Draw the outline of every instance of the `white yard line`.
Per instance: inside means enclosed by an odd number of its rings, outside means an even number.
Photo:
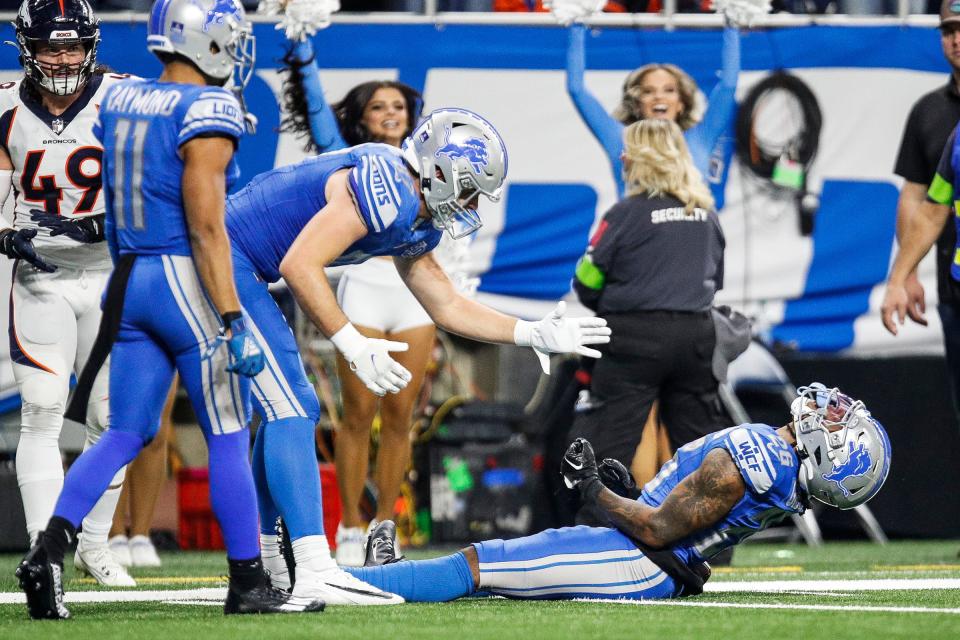
[[[934,579],[825,580],[734,581],[718,581],[705,584],[705,592],[714,594],[747,592],[756,593],[797,593],[838,595],[831,592],[855,593],[867,591],[912,590],[960,590],[960,579]],[[221,587],[178,590],[145,590],[73,591],[66,594],[66,603],[157,602],[176,604],[202,604],[219,605],[226,598],[226,589]],[[680,606],[714,608],[773,609],[800,610],[917,613],[960,614],[960,608],[910,607],[810,604],[700,602],[696,598],[687,600],[607,601],[628,604],[658,606]],[[24,604],[25,600],[23,593],[0,593],[0,604]]]
[[[227,588],[198,588],[185,590],[141,590],[81,591],[66,592],[64,600],[68,603],[138,602],[210,601],[217,601],[221,603],[226,599]],[[0,593],[0,604],[17,604],[27,602],[23,593]]]
[[[960,608],[910,607],[846,605],[800,604],[780,604],[709,602],[701,602],[694,599],[687,600],[652,600],[640,601],[618,600],[600,601],[606,603],[645,606],[668,606],[734,609],[764,609],[826,611],[858,612],[907,613],[926,613],[960,615]],[[599,602],[594,600],[582,600],[589,602]]]
[[[960,579],[933,578],[923,579],[897,579],[820,580],[741,581],[711,581],[704,585],[704,591],[708,593],[765,592],[803,591],[810,592],[852,591],[924,590],[947,589],[960,589]]]

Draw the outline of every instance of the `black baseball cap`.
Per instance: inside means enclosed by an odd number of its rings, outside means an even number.
[[[940,26],[941,28],[948,24],[952,25],[956,24],[960,24],[960,0],[944,0],[942,3],[940,13]]]

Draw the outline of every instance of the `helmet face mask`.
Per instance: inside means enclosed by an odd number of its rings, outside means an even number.
[[[419,174],[422,194],[435,228],[446,231],[455,239],[469,235],[482,227],[482,221],[475,210],[480,194],[495,202],[500,200],[507,167],[507,154],[502,140],[494,128],[484,119],[470,111],[459,109],[439,109],[429,114],[402,144],[402,151],[407,161]]]
[[[247,21],[244,9],[238,0],[157,0],[152,8],[148,26],[147,49],[157,54],[162,53],[175,54],[190,62],[203,74],[214,82],[222,85],[232,80],[232,89],[240,94],[252,76],[255,63],[255,42],[251,24]]]
[[[797,452],[801,462],[800,483],[811,498],[841,509],[850,509],[864,503],[879,491],[888,474],[891,452],[889,440],[883,428],[871,415],[862,401],[854,400],[836,388],[830,389],[819,383],[800,388],[791,408],[797,443]]]
[[[86,0],[25,0],[19,10],[14,25],[21,63],[27,79],[38,88],[51,94],[63,96],[72,95],[82,90],[95,71],[97,50],[100,42],[99,22]],[[48,44],[56,52],[73,45],[82,45],[85,56],[77,63],[52,63],[38,61],[37,52]]]

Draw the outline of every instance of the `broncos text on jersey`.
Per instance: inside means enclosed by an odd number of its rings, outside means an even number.
[[[23,80],[0,84],[0,141],[14,165],[12,183],[15,200],[13,224],[15,228],[38,228],[38,233],[33,242],[39,254],[54,265],[78,268],[110,268],[111,262],[105,243],[83,244],[64,236],[50,237],[48,229],[38,226],[31,218],[31,210],[39,210],[69,218],[93,216],[105,212],[101,178],[103,150],[92,129],[106,91],[129,76],[114,74],[93,75],[78,99],[62,115],[54,116],[36,99]]]

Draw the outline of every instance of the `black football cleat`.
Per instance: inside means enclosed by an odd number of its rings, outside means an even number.
[[[396,531],[396,524],[390,520],[384,520],[375,527],[368,536],[364,566],[366,567],[390,564],[404,560],[404,556],[397,556]]]
[[[67,619],[72,616],[64,604],[64,594],[62,580],[63,567],[48,561],[46,551],[39,541],[21,561],[15,572],[21,588],[26,595],[29,614],[32,619]]]
[[[295,596],[283,590],[272,587],[268,578],[264,578],[257,587],[243,591],[231,583],[223,610],[225,615],[240,614],[304,613],[309,612],[323,612],[326,603],[318,599],[311,599]]]

